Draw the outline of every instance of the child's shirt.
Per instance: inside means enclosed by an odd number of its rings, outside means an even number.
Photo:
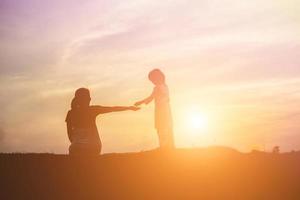
[[[172,128],[172,118],[170,106],[169,101],[170,101],[169,96],[169,90],[167,85],[166,84],[162,84],[162,85],[155,86],[153,93],[154,94],[155,108],[155,127],[158,129],[167,129]]]
[[[167,85],[163,84],[161,85],[159,85],[154,88],[154,98],[156,106],[164,106],[164,104],[168,104],[169,102],[169,91]]]

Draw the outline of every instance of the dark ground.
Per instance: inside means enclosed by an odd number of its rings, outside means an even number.
[[[183,149],[172,152],[164,152],[154,151],[137,153],[117,154],[108,154],[97,157],[72,157],[65,155],[41,154],[0,154],[0,200],[19,199],[69,199],[73,200],[82,199],[114,199],[118,200],[125,199],[153,200],[164,199],[200,199],[207,200],[211,199],[220,200],[226,199],[233,200],[300,200],[300,152],[280,154],[270,154],[258,152],[243,154],[227,148],[214,147],[205,149]]]

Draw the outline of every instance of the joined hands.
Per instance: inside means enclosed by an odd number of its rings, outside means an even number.
[[[129,106],[128,109],[134,111],[140,110],[142,108],[135,106]]]
[[[135,103],[134,106],[139,106],[143,104],[145,102],[141,101],[139,101]]]

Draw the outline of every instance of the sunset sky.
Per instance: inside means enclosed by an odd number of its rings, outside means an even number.
[[[92,1],[78,0],[71,1],[51,0],[0,0],[0,102],[2,109],[0,116],[0,152],[42,152],[67,153],[69,143],[66,132],[65,117],[76,89],[84,86],[91,90],[92,104],[105,105],[130,105],[151,93],[153,87],[146,77],[152,68],[159,68],[165,72],[170,90],[171,102],[175,127],[175,139],[177,147],[203,147],[211,145],[229,146],[245,152],[251,149],[271,150],[273,146],[279,145],[283,151],[300,150],[300,1],[296,0],[188,0],[166,0],[162,1],[144,0],[125,1],[121,0]],[[153,104],[137,112],[130,111],[99,116],[97,123],[103,146],[103,152],[123,152],[148,150],[157,147],[158,143],[154,127]],[[189,122],[200,116],[203,127],[193,127]]]

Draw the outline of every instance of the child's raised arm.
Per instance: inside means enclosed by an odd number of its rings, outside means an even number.
[[[135,103],[135,104],[133,105],[138,106],[142,104],[148,104],[154,99],[155,95],[155,91],[153,91],[151,95],[148,97],[142,100]]]

